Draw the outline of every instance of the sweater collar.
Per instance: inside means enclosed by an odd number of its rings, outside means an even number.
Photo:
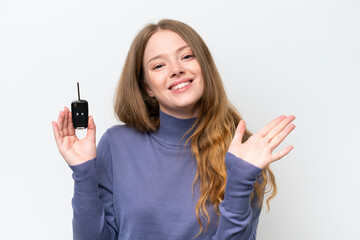
[[[160,112],[160,124],[158,130],[152,134],[155,138],[163,143],[165,143],[170,144],[175,146],[184,145],[189,136],[194,132],[192,131],[184,137],[184,134],[192,127],[195,122],[197,118],[183,119],[176,118],[161,111]]]

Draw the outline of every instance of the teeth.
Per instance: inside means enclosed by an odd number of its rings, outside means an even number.
[[[172,87],[171,90],[176,90],[184,87],[190,84],[191,83],[189,80],[188,82],[184,82],[179,84]]]

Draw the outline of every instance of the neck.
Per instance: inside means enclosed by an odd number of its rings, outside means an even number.
[[[198,117],[199,113],[199,108],[198,104],[200,103],[198,103],[190,109],[184,108],[174,110],[164,109],[164,108],[160,106],[160,111],[166,114],[179,119],[189,119]]]
[[[185,119],[177,118],[164,112],[160,111],[160,125],[158,130],[152,134],[152,135],[160,141],[169,144],[178,146],[179,144],[182,145],[188,140],[188,137],[193,133],[191,132],[187,134],[186,134],[189,129],[193,126],[196,121],[196,117],[194,118],[187,118]]]

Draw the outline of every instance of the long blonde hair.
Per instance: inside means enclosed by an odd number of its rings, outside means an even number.
[[[165,19],[155,24],[148,24],[136,36],[131,46],[126,59],[115,96],[114,109],[119,120],[143,132],[152,132],[157,130],[159,125],[159,104],[156,99],[148,96],[145,86],[142,62],[145,48],[149,39],[155,32],[167,29],[179,34],[192,50],[201,68],[205,84],[203,96],[200,101],[200,108],[198,117],[193,127],[193,132],[188,140],[191,144],[191,149],[197,161],[197,172],[193,184],[200,182],[200,196],[195,209],[200,227],[199,235],[204,229],[200,216],[207,218],[207,229],[210,222],[210,216],[207,209],[207,204],[212,203],[216,213],[220,214],[219,205],[224,198],[226,182],[226,174],[225,155],[233,138],[237,125],[242,118],[228,100],[221,79],[209,50],[200,36],[190,26],[178,21]],[[271,194],[266,201],[269,209],[269,200],[275,196],[277,190],[274,175],[267,166],[262,172],[260,180],[255,183],[251,199],[256,199],[259,208],[262,204],[264,192]],[[252,135],[247,129],[242,140],[245,141]]]

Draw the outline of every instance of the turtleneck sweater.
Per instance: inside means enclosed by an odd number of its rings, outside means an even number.
[[[97,157],[82,164],[71,167],[74,181],[74,194],[72,202],[73,210],[73,235],[76,240],[206,240],[255,239],[257,226],[261,208],[250,200],[254,187],[254,183],[260,179],[261,169],[229,153],[225,157],[225,162],[227,169],[227,179],[224,199],[219,206],[220,215],[216,214],[211,203],[207,207],[211,220],[208,228],[205,232],[207,222],[206,218],[200,217],[205,230],[195,238],[200,229],[195,209],[200,193],[199,183],[193,184],[197,169],[196,159],[191,151],[190,143],[185,144],[188,136],[184,136],[197,119],[178,119],[160,111],[160,125],[158,130],[152,133],[144,133],[125,125],[116,125],[108,129],[99,141],[97,148]]]

